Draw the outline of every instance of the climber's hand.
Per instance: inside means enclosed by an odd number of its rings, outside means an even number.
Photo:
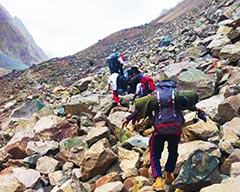
[[[207,121],[206,114],[203,110],[199,109],[197,111],[198,118],[202,119],[205,123]]]
[[[127,118],[122,124],[122,128],[126,127],[128,125],[129,121]]]

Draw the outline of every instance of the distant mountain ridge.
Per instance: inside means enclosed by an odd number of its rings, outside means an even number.
[[[22,69],[23,65],[30,66],[36,64],[48,59],[48,56],[44,52],[35,42],[33,38],[28,31],[24,25],[21,20],[15,17],[13,18],[4,7],[0,4],[0,53],[2,53],[0,56],[1,66],[3,69],[10,70],[16,69],[17,70]]]

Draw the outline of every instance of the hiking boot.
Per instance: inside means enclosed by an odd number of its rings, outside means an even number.
[[[164,176],[165,174],[165,183],[166,185],[170,185],[173,181],[175,179],[173,174],[168,172],[165,172]]]
[[[156,181],[152,184],[152,188],[157,191],[164,191],[164,187],[162,178],[161,177],[157,177]]]

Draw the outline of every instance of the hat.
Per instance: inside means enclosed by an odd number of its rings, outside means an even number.
[[[138,69],[138,67],[134,66],[130,68],[132,69],[131,70],[134,75],[141,73],[140,72]]]

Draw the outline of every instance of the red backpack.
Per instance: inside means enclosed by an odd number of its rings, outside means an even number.
[[[145,96],[149,94],[155,90],[155,86],[154,82],[152,78],[148,76],[143,76],[140,81],[140,82],[142,86],[143,95],[141,96]]]

